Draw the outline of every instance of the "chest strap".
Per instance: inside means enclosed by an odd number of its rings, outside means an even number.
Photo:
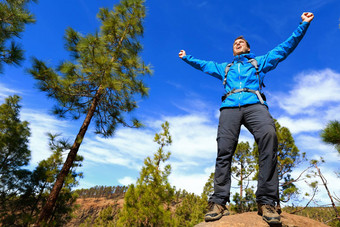
[[[258,98],[261,104],[264,104],[264,102],[266,99],[264,95],[259,92],[259,90],[254,90],[247,88],[243,88],[241,89],[234,89],[222,96],[222,102],[229,96],[235,93],[242,92],[250,92],[257,95]]]

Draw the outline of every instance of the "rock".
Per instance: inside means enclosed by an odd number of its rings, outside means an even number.
[[[220,220],[212,222],[203,222],[199,224],[195,225],[195,227],[266,227],[271,226],[263,220],[261,216],[257,215],[257,212],[249,212],[245,213],[227,216],[223,216]],[[328,226],[320,222],[310,219],[306,217],[290,214],[283,212],[281,216],[282,225],[270,225],[273,227],[328,227]]]

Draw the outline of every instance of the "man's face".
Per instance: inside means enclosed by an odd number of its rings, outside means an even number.
[[[234,56],[246,53],[249,53],[250,49],[247,45],[246,41],[242,39],[239,39],[235,40],[235,41],[233,45],[233,52]]]

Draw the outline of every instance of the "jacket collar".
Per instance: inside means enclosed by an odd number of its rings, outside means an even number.
[[[243,54],[234,56],[234,62],[246,62],[250,59],[255,58],[255,55],[252,53],[246,53],[248,54]]]

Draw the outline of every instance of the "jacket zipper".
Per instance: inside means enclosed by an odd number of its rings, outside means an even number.
[[[239,78],[240,84],[240,89],[242,85],[241,83],[240,72],[240,66],[241,62],[240,64],[239,62],[238,67]],[[239,110],[240,108],[240,99],[241,91],[239,94]]]

